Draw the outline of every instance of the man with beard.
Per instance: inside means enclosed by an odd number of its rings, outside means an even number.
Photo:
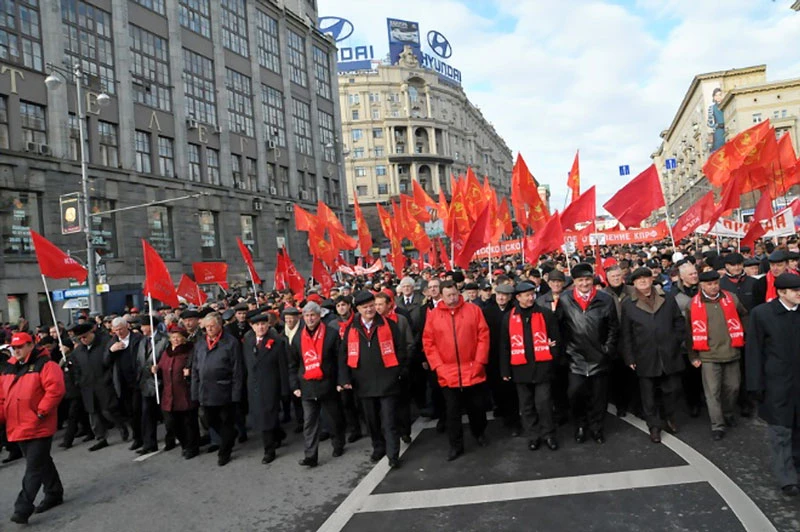
[[[502,377],[500,372],[502,352],[501,347],[502,332],[501,330],[504,319],[514,306],[512,300],[515,289],[512,284],[498,284],[495,288],[495,294],[493,299],[488,301],[483,310],[483,314],[488,326],[490,335],[489,361],[487,365],[487,380],[495,407],[495,417],[502,418],[505,426],[510,428],[513,437],[519,436],[522,431],[519,413],[519,404],[516,390],[513,384]]]
[[[112,337],[108,344],[108,348],[105,354],[104,365],[111,368],[114,387],[119,398],[120,408],[132,427],[133,441],[129,450],[135,450],[142,447],[142,399],[141,392],[138,386],[138,376],[136,370],[136,357],[142,338],[141,334],[132,332],[126,319],[120,316],[112,321]]]
[[[679,282],[674,284],[671,292],[684,316],[688,311],[692,299],[699,291],[698,283],[699,281],[697,267],[687,260],[679,262]],[[700,412],[703,392],[701,372],[699,368],[690,365],[685,368],[682,378],[684,393],[691,417],[698,417]]]

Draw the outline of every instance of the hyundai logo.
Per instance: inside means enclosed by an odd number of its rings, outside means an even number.
[[[343,18],[331,16],[327,16],[318,18],[318,29],[324,34],[331,34],[336,42],[340,42],[350,37],[354,30],[353,24],[348,20]]]
[[[437,31],[429,31],[427,35],[427,41],[431,49],[435,54],[444,59],[451,57],[452,53],[452,48],[446,37]]]

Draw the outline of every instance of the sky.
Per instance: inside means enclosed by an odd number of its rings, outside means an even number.
[[[461,71],[464,91],[506,142],[515,157],[520,151],[538,182],[551,185],[551,208],[562,210],[567,192],[566,178],[577,148],[580,152],[582,191],[596,184],[600,206],[625,183],[652,163],[650,156],[660,144],[659,132],[667,129],[695,75],[707,72],[767,64],[767,81],[800,77],[800,54],[795,53],[800,39],[800,13],[790,10],[791,0],[318,0],[319,16],[336,16],[350,20],[355,28],[352,37],[341,45],[372,44],[377,59],[388,53],[386,17],[418,21],[423,43],[429,30],[437,30],[449,39],[453,52],[447,63]],[[619,165],[630,165],[631,176],[619,177]]]

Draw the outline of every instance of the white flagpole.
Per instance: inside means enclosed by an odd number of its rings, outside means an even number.
[[[254,299],[257,299],[257,295],[256,288],[254,280],[250,266],[246,264],[246,270],[247,268],[249,278],[252,285],[253,291],[253,295]]]
[[[152,311],[153,311],[153,306],[152,297],[150,293],[148,293],[149,313],[151,333],[151,350],[153,362],[153,365],[156,365],[156,358],[155,329]],[[153,373],[155,385],[155,391],[157,404],[160,404],[160,396],[158,386],[158,382],[157,371]]]
[[[57,338],[60,348],[63,348],[63,345],[60,333],[58,329],[58,322],[55,314],[53,305],[46,280],[46,278],[43,274],[41,275],[45,290],[45,292],[53,321],[53,325],[56,329],[57,333]],[[62,352],[62,357],[64,356]]]

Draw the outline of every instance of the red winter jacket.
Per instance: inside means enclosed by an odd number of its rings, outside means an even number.
[[[485,365],[489,362],[489,330],[480,308],[472,303],[465,303],[461,297],[454,308],[447,307],[442,300],[434,309],[428,311],[423,336],[423,348],[431,369],[436,371],[440,386],[453,388],[471,386],[486,381]]]
[[[59,365],[51,360],[47,349],[36,347],[25,362],[19,362],[12,356],[3,366],[0,376],[0,424],[5,423],[9,442],[22,441],[53,436],[57,429],[58,406],[65,393],[65,386],[63,373]]]

